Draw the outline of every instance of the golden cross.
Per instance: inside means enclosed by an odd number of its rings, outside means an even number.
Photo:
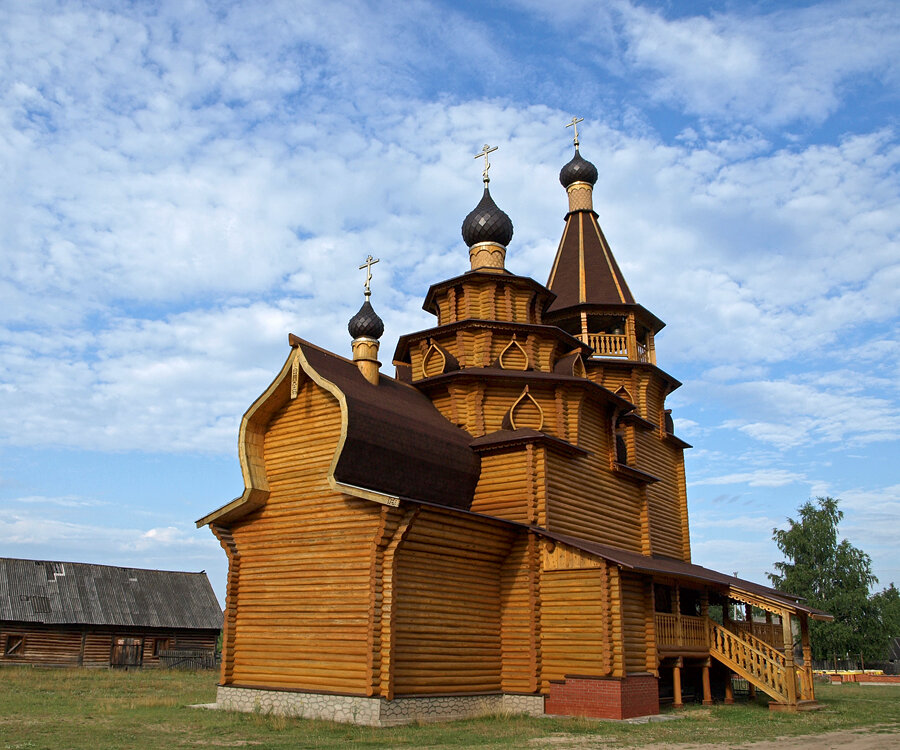
[[[483,181],[486,185],[490,181],[488,173],[490,168],[490,166],[488,154],[497,150],[500,148],[496,146],[492,147],[485,143],[481,152],[473,158],[477,159],[483,156],[485,160],[485,166],[483,172]]]
[[[578,137],[577,124],[583,121],[584,118],[579,118],[573,116],[572,121],[565,126],[568,127],[573,127],[574,133],[574,145],[577,149],[579,146],[579,141]]]
[[[370,282],[372,278],[371,269],[372,264],[379,263],[380,259],[374,259],[372,255],[370,254],[363,265],[359,266],[360,271],[365,268],[367,271],[367,275],[365,283],[365,296],[371,296],[370,286]]]

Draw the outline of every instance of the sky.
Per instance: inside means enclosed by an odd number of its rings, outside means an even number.
[[[421,305],[429,285],[468,270],[459,224],[481,197],[481,144],[492,143],[491,194],[516,225],[506,268],[546,283],[568,203],[556,175],[572,154],[570,118],[580,116],[581,151],[600,170],[593,206],[635,298],[668,324],[657,338],[658,365],[685,384],[669,397],[678,435],[695,446],[686,456],[693,562],[761,582],[782,558],[771,537],[811,497],[841,498],[841,535],[871,555],[879,588],[900,580],[900,378],[900,6],[893,0],[841,2],[492,1],[325,2],[59,2],[4,0],[0,13],[0,555],[206,572],[222,600],[226,555],[196,519],[242,494],[236,439],[241,415],[273,379],[289,352],[288,332],[350,357],[346,323],[362,303],[364,257],[374,255],[372,304],[386,323],[381,352],[387,373],[398,335],[434,325]]]

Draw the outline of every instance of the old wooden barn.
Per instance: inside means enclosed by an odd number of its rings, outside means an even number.
[[[682,451],[690,447],[675,435],[665,397],[681,384],[656,364],[655,337],[665,324],[634,299],[601,229],[591,201],[598,170],[580,155],[577,142],[574,157],[559,173],[569,201],[561,239],[546,286],[505,268],[513,224],[491,198],[485,165],[483,197],[461,226],[471,268],[428,289],[423,307],[437,318],[435,327],[402,336],[393,357],[397,377],[382,374],[377,352],[384,325],[370,304],[368,272],[365,303],[350,323],[353,359],[346,359],[293,335],[284,368],[243,417],[238,444],[245,488],[238,498],[199,520],[219,538],[229,562],[220,705],[241,710],[269,710],[377,725],[457,717],[498,710],[622,718],[657,713],[661,700],[733,700],[733,674],[772,697],[772,705],[789,711],[813,705],[807,618],[825,616],[788,594],[692,564]]]
[[[159,666],[161,653],[177,658],[177,652],[205,652],[213,655],[222,625],[222,612],[205,573],[161,571],[80,563],[0,558],[0,664],[23,664],[49,666],[118,667]]]

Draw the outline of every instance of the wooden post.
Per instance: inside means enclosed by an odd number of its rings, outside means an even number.
[[[680,598],[680,586],[678,581],[676,581],[674,591],[674,603],[676,626],[676,641],[679,646],[683,646],[681,613]]]
[[[702,674],[703,696],[702,705],[712,705],[713,701],[712,700],[710,682],[710,661],[708,658],[704,663]]]
[[[701,595],[701,616],[704,620],[704,624],[706,627],[706,648],[709,648],[709,629],[708,625],[709,613],[709,600],[708,591],[704,589]]]
[[[752,683],[748,683],[748,696],[751,701],[755,701],[756,697],[756,686]]]
[[[729,673],[726,681],[725,688],[725,704],[730,705],[735,703],[734,698],[732,680],[733,675]]]
[[[785,689],[787,696],[787,701],[788,705],[796,705],[797,701],[797,679],[793,653],[793,639],[791,627],[791,617],[790,613],[786,611],[782,611],[781,615],[782,623],[782,632],[784,645],[785,665]]]
[[[806,694],[802,697],[806,700],[814,700],[814,688],[812,676],[812,665],[811,648],[809,634],[808,617],[804,615],[800,616],[801,638],[801,642],[803,651],[804,669],[804,674],[806,685]]]
[[[673,680],[674,698],[673,707],[678,708],[683,707],[681,675],[681,671],[683,664],[683,660],[680,656],[676,661],[673,670]]]
[[[629,314],[626,319],[626,335],[628,359],[635,361],[639,359],[637,349],[636,328],[633,314]]]

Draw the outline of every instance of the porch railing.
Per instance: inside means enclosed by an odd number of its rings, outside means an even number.
[[[701,617],[682,615],[679,619],[675,614],[661,613],[656,613],[656,632],[657,642],[660,647],[684,647],[692,649],[704,649],[708,647],[708,632],[705,620]]]

